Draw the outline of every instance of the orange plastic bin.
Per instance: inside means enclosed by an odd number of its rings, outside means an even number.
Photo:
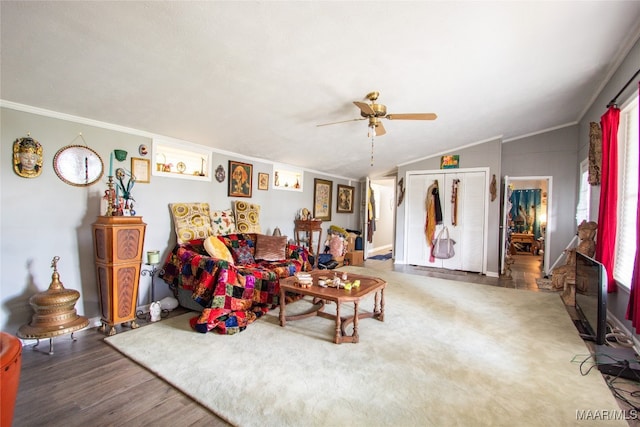
[[[22,347],[21,342],[17,337],[0,331],[0,427],[10,427],[12,424],[16,399],[19,383],[21,364]]]

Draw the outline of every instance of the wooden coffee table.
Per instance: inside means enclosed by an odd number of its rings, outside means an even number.
[[[380,321],[384,321],[384,290],[387,283],[381,279],[352,273],[348,273],[348,281],[360,280],[360,287],[348,290],[331,287],[320,287],[317,280],[321,277],[333,278],[334,272],[327,270],[315,270],[310,273],[313,279],[313,286],[306,288],[300,287],[295,276],[288,277],[280,280],[280,311],[279,316],[280,324],[283,328],[288,320],[296,320],[317,315],[325,318],[334,319],[336,323],[334,341],[337,345],[344,342],[358,343],[359,339],[358,330],[358,320],[364,318],[374,318]],[[312,296],[315,307],[312,311],[298,315],[286,316],[285,311],[286,307],[285,296],[286,292]],[[375,293],[373,311],[358,313],[360,299]],[[340,311],[341,305],[346,302],[353,302],[354,307],[353,316],[341,317]],[[336,302],[336,314],[327,313],[323,311],[326,301]],[[347,335],[345,328],[353,321],[353,331],[351,335]]]

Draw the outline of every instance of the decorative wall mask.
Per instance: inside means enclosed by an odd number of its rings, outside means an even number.
[[[588,160],[589,158],[589,170],[588,179],[590,185],[600,185],[601,183],[602,150],[602,134],[600,124],[596,122],[590,122],[589,147]]]
[[[43,150],[41,144],[37,141],[29,136],[28,137],[16,139],[13,145],[13,164],[14,170],[19,176],[27,178],[34,178],[40,175],[42,171],[43,159]]]
[[[225,171],[222,165],[219,165],[216,169],[215,174],[216,180],[219,182],[223,182],[225,178]]]
[[[493,174],[492,179],[490,185],[490,189],[491,201],[493,201],[496,199],[497,195],[497,185],[496,176],[497,175]]]

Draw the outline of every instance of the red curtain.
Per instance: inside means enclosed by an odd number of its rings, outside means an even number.
[[[596,246],[596,259],[604,265],[607,271],[608,279],[608,292],[613,292],[617,289],[613,277],[614,258],[615,250],[617,218],[617,139],[620,111],[616,106],[611,106],[601,118],[602,144],[601,189],[599,205],[597,241]]]
[[[636,333],[640,333],[640,289],[637,288],[640,286],[640,264],[639,260],[640,252],[640,191],[639,193],[637,205],[636,239],[636,253],[633,274],[631,282],[629,303],[627,309],[626,318],[632,322],[632,326],[636,329]],[[639,173],[638,181],[640,190],[640,175]],[[640,95],[640,83],[639,85],[639,97]],[[639,156],[639,165],[640,163],[640,154]]]

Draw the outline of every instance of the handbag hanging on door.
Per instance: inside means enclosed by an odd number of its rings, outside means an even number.
[[[449,233],[448,229],[445,225],[438,234],[436,238],[433,242],[432,251],[432,257],[440,259],[447,259],[452,258],[455,254],[454,247],[455,241],[449,237]]]

